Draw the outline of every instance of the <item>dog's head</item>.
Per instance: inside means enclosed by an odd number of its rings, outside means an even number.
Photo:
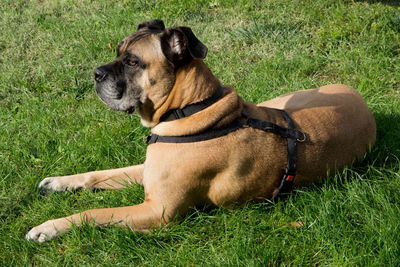
[[[165,101],[175,82],[176,71],[182,66],[189,63],[192,59],[204,59],[207,53],[207,49],[196,37],[189,27],[175,27],[166,29],[162,20],[152,20],[139,24],[135,33],[127,37],[119,43],[117,50],[117,57],[113,62],[96,68],[94,72],[95,78],[95,88],[100,99],[112,109],[131,113],[136,109],[140,110],[145,107],[155,109]]]

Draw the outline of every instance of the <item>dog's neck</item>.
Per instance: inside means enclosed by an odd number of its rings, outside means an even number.
[[[192,60],[190,63],[180,68],[176,72],[176,77],[174,85],[163,103],[159,106],[153,108],[155,109],[150,116],[150,114],[140,114],[142,119],[142,125],[149,127],[153,127],[159,123],[161,116],[170,110],[184,107],[191,104],[200,102],[212,96],[216,90],[220,87],[220,81],[214,76],[206,65],[202,60]]]
[[[178,108],[182,108],[188,105],[199,102],[209,97],[220,87],[220,83],[218,79],[214,76],[206,65],[202,60],[192,60],[189,64],[177,70],[175,83],[169,95],[169,99],[165,103],[168,110]]]
[[[241,116],[243,106],[243,102],[234,89],[229,87],[223,86],[223,96],[220,100],[208,107],[187,117],[175,120],[162,122],[152,128],[152,133],[162,136],[176,136],[191,135],[203,132],[208,129],[221,127],[230,123]]]

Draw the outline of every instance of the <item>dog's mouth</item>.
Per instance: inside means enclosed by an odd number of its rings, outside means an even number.
[[[118,90],[116,86],[112,82],[100,83],[102,84],[96,82],[95,86],[97,94],[101,101],[111,108],[112,110],[126,112],[124,113],[130,114],[134,113],[137,108],[142,104],[140,100],[140,96],[137,96],[129,92],[125,91]]]
[[[124,113],[130,114],[134,113],[135,109],[135,108],[136,107],[132,106],[130,107],[124,111],[126,112]]]

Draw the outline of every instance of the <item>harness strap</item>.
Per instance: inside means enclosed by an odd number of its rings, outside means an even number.
[[[294,124],[290,117],[289,116],[283,109],[279,111],[283,114],[281,115],[285,114],[284,117],[287,122],[287,117],[292,123],[292,125],[288,125],[288,128],[285,128],[270,122],[260,120],[247,117],[247,124],[245,125],[268,132],[271,132],[285,138],[292,139],[296,140],[300,142],[305,141],[305,137],[306,138],[304,133],[298,130],[294,129]]]
[[[239,120],[235,120],[230,124],[221,128],[212,129],[205,132],[193,135],[175,136],[160,136],[155,134],[151,134],[151,135],[147,137],[147,143],[150,144],[158,142],[169,143],[187,143],[204,141],[220,137],[226,135],[243,127],[243,125]]]
[[[188,105],[181,109],[180,108],[176,109],[170,110],[163,115],[161,116],[160,121],[162,122],[166,121],[170,121],[182,118],[187,117],[204,109],[210,106],[216,102],[222,97],[223,91],[222,87],[219,87],[215,93],[210,97],[200,102]]]
[[[303,134],[303,139],[295,138],[288,138],[288,161],[286,170],[280,185],[278,189],[273,196],[272,199],[273,202],[277,202],[277,201],[284,196],[282,194],[290,192],[293,189],[294,179],[296,175],[297,150],[297,141],[301,142],[305,141],[305,134],[301,132],[296,131]],[[290,116],[283,110],[279,110],[287,122],[289,130],[294,130],[294,122]]]

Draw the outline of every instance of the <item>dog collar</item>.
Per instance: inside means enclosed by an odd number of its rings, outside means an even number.
[[[222,97],[223,91],[222,87],[219,87],[214,94],[210,97],[200,102],[188,105],[181,109],[180,108],[176,109],[170,110],[168,112],[161,116],[160,121],[161,122],[171,121],[174,120],[190,116],[210,106],[216,102]]]

